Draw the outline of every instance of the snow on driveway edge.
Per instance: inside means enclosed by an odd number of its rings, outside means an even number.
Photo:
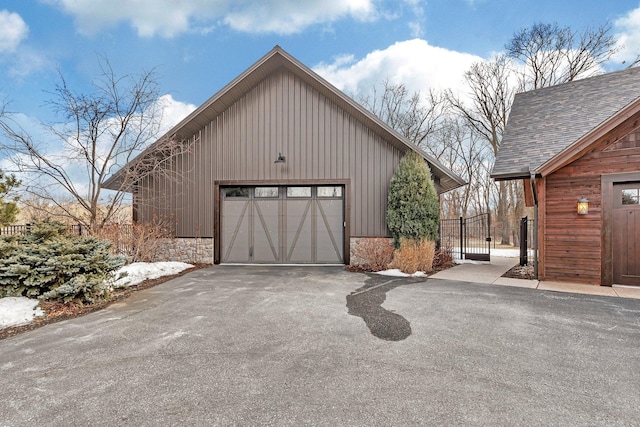
[[[127,275],[113,282],[111,286],[118,287],[123,287],[132,286],[140,283],[147,279],[153,279],[165,276],[177,274],[189,268],[193,267],[193,265],[180,262],[157,262],[155,263],[134,263],[127,265],[116,271],[115,277],[117,277],[122,273],[127,273]],[[0,329],[28,324],[37,317],[45,314],[38,306],[40,300],[23,297],[6,297],[0,299]]]

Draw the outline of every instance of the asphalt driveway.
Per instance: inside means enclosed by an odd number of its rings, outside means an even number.
[[[308,268],[218,266],[193,272],[137,294],[100,312],[51,325],[0,341],[0,426],[74,425],[480,425],[634,425],[640,420],[640,300],[569,294],[431,279],[406,279],[350,273],[338,267]]]

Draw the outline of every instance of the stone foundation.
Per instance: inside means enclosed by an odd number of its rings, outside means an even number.
[[[213,264],[214,252],[214,238],[175,238],[173,239],[163,239],[162,248],[162,253],[156,256],[156,261],[178,261],[190,263],[200,263]],[[380,239],[392,243],[394,239],[384,237],[380,238],[364,237],[355,237],[350,239],[350,265],[361,265],[367,262],[356,255],[360,246],[365,242],[375,239]]]
[[[161,253],[156,258],[157,261],[177,261],[189,263],[198,263],[213,264],[214,252],[214,238],[174,238],[172,239],[163,239]]]

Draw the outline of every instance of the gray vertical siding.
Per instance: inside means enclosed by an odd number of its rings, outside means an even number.
[[[386,219],[386,204],[388,183],[403,154],[397,149],[293,74],[284,70],[274,73],[243,96],[193,136],[194,147],[192,152],[176,160],[174,165],[181,179],[171,181],[160,178],[141,183],[140,187],[148,189],[140,194],[139,219],[143,220],[155,215],[174,215],[177,222],[176,231],[178,237],[212,237],[214,232],[213,188],[216,180],[260,181],[283,180],[319,180],[348,179],[351,183],[351,236],[387,236]],[[286,163],[282,165],[273,163],[279,152],[286,156]]]

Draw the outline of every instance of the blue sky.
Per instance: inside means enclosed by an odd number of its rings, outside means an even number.
[[[158,66],[162,94],[171,94],[168,119],[171,125],[211,96],[277,44],[340,88],[352,95],[365,92],[384,79],[401,82],[415,90],[461,87],[462,74],[473,62],[485,60],[501,50],[515,31],[536,22],[557,23],[579,29],[611,21],[615,35],[624,45],[616,59],[606,66],[607,71],[621,68],[622,60],[628,60],[640,51],[640,0],[395,0],[24,0],[18,1],[0,0],[0,99],[9,102],[10,110],[24,114],[35,121],[52,119],[51,111],[45,104],[59,78],[59,70],[73,89],[82,90],[98,73],[96,54],[104,54],[109,58],[117,74],[137,73]]]

